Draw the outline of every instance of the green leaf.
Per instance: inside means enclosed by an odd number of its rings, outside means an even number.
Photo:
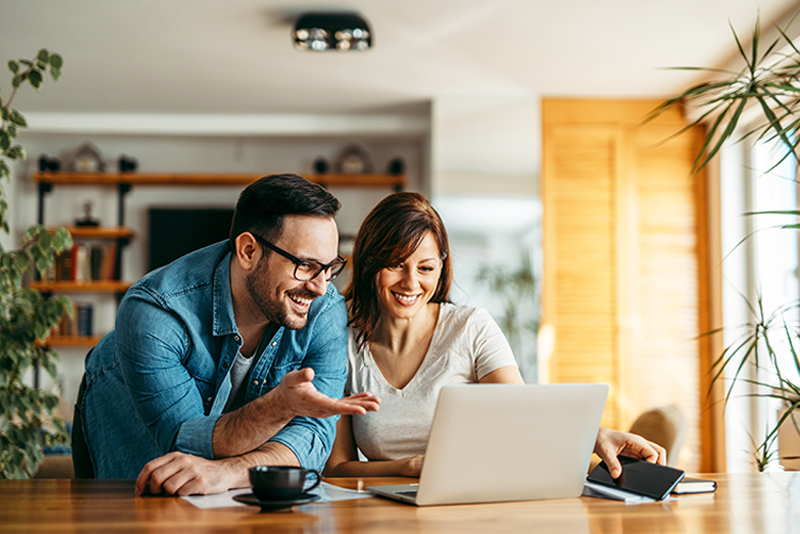
[[[61,75],[61,70],[58,68],[53,67],[50,69],[51,77],[52,77],[54,81],[58,81],[60,79]]]
[[[20,127],[25,128],[27,127],[27,122],[23,115],[16,110],[12,109],[9,112],[9,120]],[[33,74],[34,70],[31,74]]]
[[[15,88],[19,88],[21,84],[24,79],[22,75],[18,74],[13,77],[12,82],[12,86]]]
[[[13,60],[9,60],[7,64],[9,71],[14,74],[17,74],[19,70],[19,64],[18,62]]]
[[[16,138],[18,134],[18,128],[17,126],[13,124],[9,124],[7,128],[8,135],[12,138]]]
[[[26,159],[26,153],[23,147],[19,145],[15,145],[9,149],[6,153],[6,157],[12,160],[22,160]]]
[[[11,142],[11,137],[7,131],[0,131],[0,149],[4,152],[10,148]]]
[[[63,66],[63,60],[62,56],[56,53],[51,53],[50,55],[49,62],[52,68],[60,70]]]
[[[18,251],[15,258],[17,267],[20,271],[24,271],[29,266],[30,262],[30,257],[26,251],[22,250]]]
[[[35,89],[40,89],[42,82],[42,76],[40,71],[36,70],[32,70],[29,74],[29,80],[31,84]]]
[[[48,50],[44,48],[43,48],[38,51],[37,56],[36,56],[39,61],[47,63],[49,60],[50,54]]]

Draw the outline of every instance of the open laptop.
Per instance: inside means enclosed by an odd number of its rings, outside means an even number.
[[[506,384],[472,384],[443,387],[439,396],[419,484],[372,486],[366,488],[378,495],[421,506],[432,505],[578,497],[582,492],[608,391],[607,384],[510,385]]]

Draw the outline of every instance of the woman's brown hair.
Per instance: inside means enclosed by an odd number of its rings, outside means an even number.
[[[436,303],[449,302],[449,292],[452,279],[452,266],[450,258],[448,237],[442,219],[423,195],[411,192],[399,192],[386,197],[371,211],[362,224],[355,240],[352,258],[353,274],[350,284],[344,295],[349,304],[350,324],[359,331],[357,342],[362,345],[368,342],[376,331],[380,321],[380,305],[378,289],[378,274],[382,269],[400,264],[413,254],[426,234],[431,232],[439,250],[442,260],[442,269],[436,290],[430,301]]]

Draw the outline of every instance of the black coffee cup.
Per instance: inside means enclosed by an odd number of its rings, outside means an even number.
[[[260,500],[266,501],[271,500],[286,500],[295,499],[305,492],[315,488],[321,483],[321,474],[316,471],[293,466],[258,466],[249,468],[249,477],[254,495]],[[310,487],[305,487],[308,474],[313,474],[316,479]]]

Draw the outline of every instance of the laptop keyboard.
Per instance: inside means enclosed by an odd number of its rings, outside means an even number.
[[[409,490],[407,491],[399,491],[395,493],[398,495],[410,497],[416,497],[417,493],[417,490]]]

